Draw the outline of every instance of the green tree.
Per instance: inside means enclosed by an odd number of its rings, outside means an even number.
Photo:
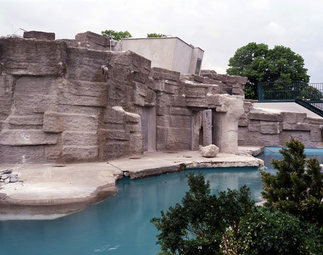
[[[322,226],[323,220],[323,205],[322,201],[323,195],[323,175],[321,172],[320,164],[316,158],[311,158],[306,161],[306,156],[304,153],[304,145],[299,141],[293,138],[292,138],[286,143],[286,147],[281,149],[280,152],[283,156],[283,160],[272,160],[272,164],[278,171],[276,176],[264,171],[261,171],[261,177],[264,184],[263,187],[264,191],[262,193],[263,197],[266,201],[265,205],[274,207],[284,212],[288,212],[308,221]]]
[[[232,230],[234,236],[238,235],[240,218],[252,210],[254,203],[250,198],[250,190],[244,185],[239,191],[229,190],[225,192],[221,192],[217,195],[211,195],[209,182],[206,182],[202,174],[195,176],[189,173],[188,180],[189,190],[182,200],[182,204],[177,204],[173,207],[170,207],[166,213],[161,212],[161,218],[153,218],[151,221],[160,232],[157,236],[158,240],[157,243],[161,245],[161,254],[202,254],[206,255],[211,254],[218,254],[220,251],[220,247],[228,227]]]
[[[163,34],[153,33],[148,33],[147,36],[147,38],[151,38],[155,37],[160,38],[161,37],[165,37],[167,36]]]
[[[102,35],[109,38],[109,39],[119,41],[123,39],[130,38],[133,36],[127,31],[119,31],[119,32],[112,30],[105,30],[101,32]]]
[[[238,75],[248,77],[248,80],[245,89],[246,98],[257,99],[257,84],[260,82],[265,82],[278,89],[283,85],[285,88],[291,86],[292,82],[302,82],[306,87],[310,77],[307,74],[307,70],[304,66],[304,60],[300,55],[293,52],[290,48],[282,46],[276,46],[270,50],[266,44],[259,44],[252,42],[238,49],[237,50],[234,55],[229,61],[229,67],[226,72],[231,75]]]

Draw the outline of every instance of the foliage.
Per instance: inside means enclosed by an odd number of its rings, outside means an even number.
[[[238,254],[246,255],[267,254],[283,254],[287,255],[304,254],[322,254],[323,250],[323,245],[322,241],[323,235],[323,229],[306,223],[302,223],[298,218],[289,214],[263,207],[257,207],[255,211],[242,218],[239,226],[240,232],[240,237],[238,241]]]
[[[148,33],[147,36],[147,38],[158,37],[156,38],[165,37],[167,36],[163,34],[153,33]]]
[[[127,31],[119,31],[119,32],[112,30],[105,30],[101,32],[102,35],[109,38],[111,40],[115,40],[117,41],[128,38],[130,38],[133,36]]]
[[[157,242],[161,247],[162,254],[202,254],[206,255],[219,253],[224,234],[228,228],[232,229],[235,236],[237,235],[240,218],[252,210],[254,203],[250,198],[250,191],[245,185],[238,191],[229,189],[225,192],[219,192],[218,195],[211,195],[209,182],[206,182],[202,174],[195,176],[189,173],[188,180],[189,190],[182,200],[182,204],[177,204],[173,207],[170,207],[166,213],[161,212],[161,218],[153,218],[151,221],[160,232],[157,236],[158,240]]]
[[[246,98],[250,98],[254,99],[257,98],[257,83],[262,82],[272,82],[274,87],[279,88],[279,83],[287,86],[296,81],[306,83],[310,80],[307,74],[307,70],[304,66],[304,59],[299,55],[293,52],[290,48],[282,46],[276,46],[270,50],[266,44],[259,44],[252,42],[238,49],[237,50],[234,55],[229,61],[229,67],[226,72],[231,75],[238,75],[248,77],[248,79],[245,90]]]
[[[317,159],[313,158],[306,160],[306,156],[304,153],[304,145],[299,141],[293,138],[292,138],[286,143],[286,147],[281,149],[280,152],[283,156],[283,160],[272,160],[272,164],[278,171],[276,176],[264,171],[261,171],[262,180],[264,184],[262,194],[264,199],[266,199],[265,206],[272,206],[284,212],[288,212],[310,222],[321,225],[322,227],[323,219],[323,206],[322,202],[323,194],[323,174],[319,171],[321,170],[320,165]]]

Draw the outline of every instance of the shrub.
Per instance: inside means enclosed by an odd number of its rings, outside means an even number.
[[[238,254],[248,255],[265,254],[283,254],[287,255],[306,254],[322,254],[323,250],[322,240],[322,228],[320,229],[314,225],[303,223],[296,217],[289,214],[267,208],[259,207],[253,212],[242,218],[239,226],[240,230],[240,237],[237,244],[238,250]]]
[[[182,200],[182,204],[177,204],[173,207],[170,207],[166,213],[161,212],[161,218],[153,218],[151,221],[159,231],[157,244],[160,244],[161,248],[162,254],[202,254],[206,255],[211,254],[216,254],[220,252],[220,246],[223,241],[223,238],[228,228],[232,229],[235,236],[238,234],[240,218],[241,217],[251,211],[254,206],[254,202],[250,198],[250,190],[245,186],[241,187],[239,191],[229,189],[225,192],[221,192],[217,195],[211,195],[209,182],[206,182],[202,174],[195,176],[189,173],[188,178],[189,190]]]

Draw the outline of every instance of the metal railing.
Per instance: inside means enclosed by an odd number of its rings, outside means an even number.
[[[323,103],[323,83],[314,83],[294,82],[290,83],[276,82],[262,82],[258,84],[258,101],[293,101],[296,99],[300,99],[318,104]]]

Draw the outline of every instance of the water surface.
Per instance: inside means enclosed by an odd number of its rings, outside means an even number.
[[[115,196],[101,203],[94,205],[79,213],[71,215],[55,220],[33,221],[14,221],[0,222],[0,255],[82,255],[99,254],[146,255],[157,254],[159,249],[155,242],[156,229],[150,222],[151,217],[160,217],[160,210],[167,210],[170,206],[180,202],[188,188],[185,175],[188,171],[179,173],[167,174],[161,176],[135,180],[123,179],[117,185],[119,191]],[[260,195],[262,186],[257,168],[216,168],[212,169],[195,170],[195,172],[202,172],[211,184],[212,192],[229,188],[236,189],[245,184],[249,186],[252,192],[252,198],[256,200]],[[280,157],[277,148],[269,147],[261,157],[265,160],[265,164],[270,167],[270,159]],[[308,151],[308,156],[313,155]],[[320,154],[316,150],[314,154]]]

